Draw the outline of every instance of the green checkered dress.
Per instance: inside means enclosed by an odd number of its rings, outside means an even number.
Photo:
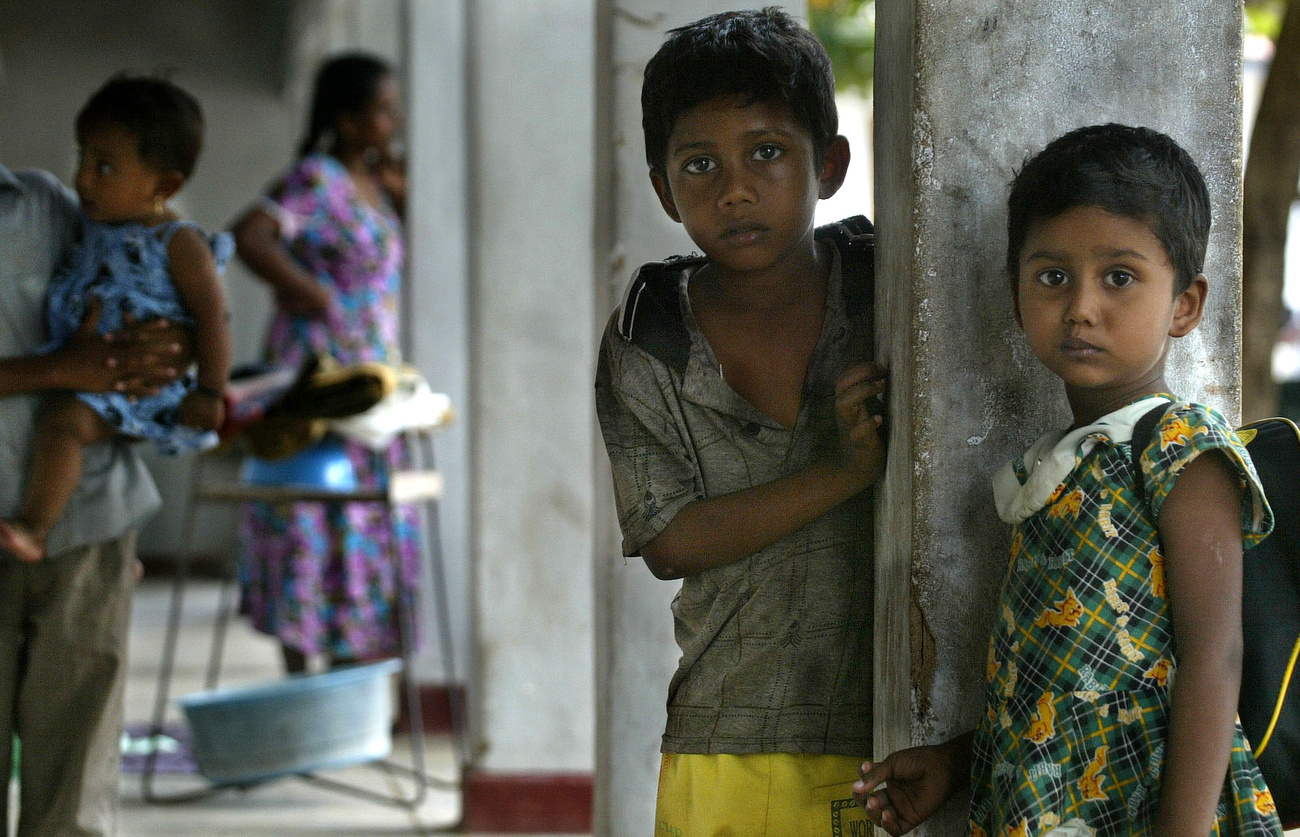
[[[1160,402],[1145,398],[1070,434],[1051,433],[1003,470],[995,481],[1000,515],[1015,523],[1009,569],[987,659],[986,712],[975,735],[971,834],[979,836],[1044,835],[1061,826],[1060,835],[1134,835],[1150,833],[1158,805],[1172,684],[1177,665],[1158,534],[1153,521],[1184,465],[1206,450],[1222,450],[1242,480],[1244,542],[1250,546],[1272,530],[1272,517],[1244,446],[1219,413],[1201,404],[1180,405],[1169,409],[1141,460],[1147,503],[1137,495],[1129,445],[1134,421]],[[1235,730],[1230,770],[1220,803],[1214,835],[1280,835],[1282,830],[1239,723]]]

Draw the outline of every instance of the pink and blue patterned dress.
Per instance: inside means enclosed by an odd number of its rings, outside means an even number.
[[[49,341],[41,351],[52,351],[63,345],[78,328],[92,300],[100,301],[99,334],[120,330],[127,315],[143,320],[163,318],[182,324],[193,324],[171,276],[167,249],[174,233],[185,226],[204,233],[190,221],[174,221],[150,227],[135,223],[109,224],[83,218],[81,237],[52,278],[47,289],[46,324]],[[191,370],[150,396],[131,398],[118,392],[78,393],[77,397],[91,407],[105,423],[124,436],[150,440],[160,452],[171,455],[211,448],[218,443],[217,433],[188,427],[177,422],[177,408],[185,396],[196,386],[197,378]],[[227,232],[205,237],[212,249],[217,270],[223,271],[233,252],[233,240]]]
[[[406,596],[413,609],[418,579],[417,513],[414,507],[400,507],[390,514],[381,503],[299,503],[287,504],[248,503],[241,512],[241,608],[256,629],[305,654],[326,654],[335,659],[369,659],[400,653],[398,596]],[[298,367],[309,354],[324,353],[344,365],[363,361],[396,362],[398,348],[399,298],[404,252],[400,220],[389,207],[374,208],[360,196],[343,165],[326,154],[311,154],[299,160],[270,190],[260,205],[278,221],[282,237],[292,256],[333,293],[334,301],[324,319],[309,318],[276,311],[266,339],[266,360],[277,365]],[[400,441],[381,454],[352,441],[344,442],[360,486],[374,487],[386,469],[404,465],[405,453]]]
[[[976,837],[1121,836],[1148,834],[1153,830],[1164,767],[1171,695],[1177,672],[1177,654],[1156,517],[1183,468],[1197,456],[1217,449],[1237,474],[1241,491],[1243,544],[1248,547],[1272,531],[1272,516],[1245,447],[1219,413],[1204,405],[1181,403],[1169,408],[1140,458],[1145,499],[1138,495],[1130,451],[1133,423],[1162,401],[1146,397],[1070,433],[1049,433],[994,478],[999,516],[1014,525],[1010,562],[987,658],[986,712],[974,736],[970,833]],[[1275,808],[1238,722],[1213,835],[1282,835]]]

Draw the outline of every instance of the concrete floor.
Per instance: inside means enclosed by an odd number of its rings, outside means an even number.
[[[423,804],[415,810],[379,804],[324,790],[299,779],[277,780],[246,791],[227,790],[198,801],[160,806],[143,802],[139,775],[123,775],[119,837],[296,837],[300,835],[347,835],[351,837],[452,833],[460,816],[460,798],[456,787],[457,767],[449,738],[434,735],[426,740],[427,764],[435,783]],[[145,579],[135,597],[125,715],[128,723],[147,724],[152,714],[171,587],[169,580]],[[202,690],[217,602],[217,583],[197,579],[188,586],[172,696]],[[222,686],[262,682],[281,676],[277,645],[236,619],[230,625],[221,679]],[[354,767],[327,775],[360,783],[383,793],[408,794],[412,788],[408,782],[395,787],[392,779],[371,767]],[[154,792],[161,795],[209,787],[200,777],[157,775]],[[409,765],[409,740],[399,736],[394,743],[393,761]],[[1300,837],[1299,829],[1287,832],[1287,837]],[[179,720],[174,709],[169,720]]]
[[[426,740],[427,762],[436,787],[430,787],[425,802],[415,810],[359,799],[320,788],[296,778],[273,781],[245,791],[226,790],[201,800],[177,804],[159,805],[144,803],[139,775],[123,775],[119,837],[201,836],[284,837],[291,835],[416,835],[443,833],[455,827],[460,817],[457,767],[449,738],[435,735]],[[144,580],[135,597],[125,715],[128,723],[146,724],[152,715],[171,588],[170,580]],[[188,587],[172,696],[202,690],[217,604],[217,583],[194,580]],[[234,619],[230,626],[220,682],[224,686],[273,680],[281,675],[277,644]],[[382,793],[410,794],[413,789],[409,781],[394,787],[395,779],[369,765],[325,774],[361,783]],[[162,795],[209,786],[201,777],[157,774],[153,792]],[[400,736],[394,742],[393,761],[409,765],[410,741]],[[168,719],[180,720],[174,708]]]

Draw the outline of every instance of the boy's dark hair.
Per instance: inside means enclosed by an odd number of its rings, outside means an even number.
[[[1175,294],[1183,292],[1203,269],[1209,230],[1211,225],[1210,198],[1203,176],[1188,153],[1167,135],[1150,129],[1110,123],[1076,129],[1049,143],[1041,152],[1028,161],[1014,179],[1009,199],[1007,269],[1013,278],[1019,272],[1019,259],[1031,224],[1050,219],[1078,206],[1095,206],[1116,215],[1136,219],[1146,223],[1165,248],[1175,271]]]
[[[107,124],[119,126],[138,140],[138,155],[144,163],[160,171],[177,170],[186,180],[190,177],[202,148],[204,124],[201,108],[194,97],[171,81],[157,77],[131,76],[123,73],[114,76],[88,100],[76,117],[75,127],[78,135]]]
[[[816,157],[821,159],[837,132],[838,124],[833,73],[828,55],[815,36],[778,7],[715,14],[669,32],[667,38],[645,68],[641,98],[647,162],[653,171],[665,171],[668,139],[679,114],[718,95],[739,95],[752,102],[780,99],[788,104],[798,122],[808,130]]]
[[[369,106],[384,78],[392,75],[392,68],[382,59],[366,53],[347,53],[329,59],[321,66],[316,75],[307,130],[299,147],[299,157],[317,151],[323,137],[335,130],[339,116],[360,114]]]

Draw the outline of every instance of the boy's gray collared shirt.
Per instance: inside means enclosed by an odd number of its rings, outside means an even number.
[[[789,536],[746,559],[684,579],[673,607],[676,637],[683,654],[670,686],[663,751],[682,753],[800,753],[862,756],[871,752],[872,632],[873,573],[869,492],[865,492]],[[822,333],[806,374],[803,408],[795,428],[786,428],[749,404],[728,385],[690,311],[685,275],[678,296],[691,341],[690,359],[682,376],[617,334],[617,311],[602,343],[596,383],[597,410],[612,467],[625,555],[635,556],[690,502],[765,484],[806,467],[835,449],[836,433],[833,405],[835,380],[848,364],[864,359],[861,323],[853,320],[843,305],[838,254],[831,275]]]
[[[45,342],[44,305],[46,285],[66,249],[74,243],[80,221],[75,197],[50,174],[32,169],[13,172],[0,165],[0,357],[27,356]],[[160,500],[149,474],[129,444],[117,442],[90,446],[85,452],[82,480],[68,507],[50,535],[47,548],[52,557],[73,548],[110,540],[138,527],[159,508]],[[11,517],[19,506],[30,463],[31,436],[40,393],[0,398],[0,517]]]

